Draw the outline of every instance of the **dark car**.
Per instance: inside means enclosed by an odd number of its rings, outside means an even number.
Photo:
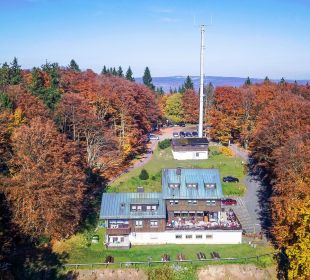
[[[237,201],[233,199],[228,198],[226,199],[221,200],[221,203],[224,205],[236,205],[237,203]]]
[[[227,177],[223,177],[223,182],[239,182],[239,179],[235,177],[229,176],[225,176]]]
[[[185,137],[185,132],[181,131],[179,134],[179,136],[182,137],[180,138]]]
[[[192,137],[192,133],[190,132],[185,132],[185,137]]]
[[[193,132],[192,133],[192,137],[198,137],[198,133],[195,131]]]
[[[185,122],[180,122],[177,124],[181,127],[185,127]]]

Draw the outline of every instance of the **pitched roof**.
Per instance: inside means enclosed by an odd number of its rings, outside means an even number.
[[[162,191],[164,199],[219,199],[223,198],[222,186],[221,184],[219,170],[217,169],[189,169],[181,168],[178,176],[177,172],[177,168],[173,169],[162,169]],[[191,183],[198,184],[197,188],[190,188],[186,185]],[[214,184],[217,186],[214,188],[206,188],[204,184]],[[173,188],[169,187],[169,184],[173,184],[173,183],[181,185],[177,188]]]
[[[100,219],[128,219],[151,218],[166,218],[166,210],[163,198],[161,193],[153,192],[151,193],[103,193],[101,206],[100,213]],[[130,212],[130,204],[154,204],[158,205],[157,211],[147,212]]]

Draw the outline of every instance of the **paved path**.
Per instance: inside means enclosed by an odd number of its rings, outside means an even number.
[[[245,179],[245,184],[247,189],[244,197],[236,198],[239,203],[236,207],[235,211],[238,217],[240,217],[240,221],[244,229],[248,232],[260,232],[261,228],[259,219],[259,215],[260,209],[258,199],[258,191],[260,188],[260,182],[253,176],[247,175]],[[248,151],[242,149],[233,143],[230,147],[238,157],[242,158],[246,163],[249,160],[248,155]]]
[[[165,128],[161,129],[159,133],[151,133],[157,135],[159,138],[159,140],[151,140],[147,145],[147,149],[146,153],[142,154],[140,159],[134,161],[125,171],[109,181],[108,184],[109,184],[113,183],[116,179],[122,175],[122,174],[127,173],[135,169],[145,165],[152,157],[153,156],[153,152],[156,148],[158,141],[161,141],[167,139],[172,138],[173,131],[174,132],[179,132],[187,129],[183,127],[168,127],[170,128]]]

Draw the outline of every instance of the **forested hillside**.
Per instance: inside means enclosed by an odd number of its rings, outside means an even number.
[[[40,244],[42,239],[51,240],[66,238],[78,230],[84,224],[90,214],[93,201],[97,199],[96,192],[103,192],[104,181],[124,169],[130,159],[145,148],[146,135],[157,123],[160,113],[155,92],[143,85],[139,85],[120,77],[113,76],[109,74],[99,75],[90,70],[81,72],[77,64],[62,68],[56,63],[47,63],[30,71],[21,69],[16,59],[10,64],[4,63],[0,69],[0,174],[1,208],[0,233],[1,245],[0,260],[11,264],[16,248],[21,248],[21,243]]]
[[[253,160],[252,171],[259,175],[266,187],[259,190],[262,210],[261,217],[263,227],[266,233],[273,241],[276,247],[282,251],[281,260],[281,269],[288,269],[289,279],[306,279],[310,274],[309,266],[310,260],[310,222],[309,218],[310,204],[310,102],[310,87],[306,85],[288,84],[284,82],[277,84],[266,81],[259,85],[249,85],[238,88],[226,87],[216,88],[214,101],[212,107],[207,115],[207,122],[210,126],[210,136],[214,139],[226,143],[230,141],[238,142],[243,146],[250,149]]]
[[[197,123],[199,100],[189,76],[179,92],[163,95],[161,91],[155,92],[149,72],[146,86],[135,83],[130,70],[127,78],[107,71],[99,75],[90,70],[82,72],[73,60],[68,67],[61,67],[56,63],[47,63],[31,70],[22,70],[15,58],[11,64],[3,63],[0,69],[0,195],[1,205],[0,234],[0,261],[16,264],[17,254],[25,260],[28,253],[33,256],[33,250],[40,250],[40,254],[50,249],[39,245],[68,237],[84,226],[93,210],[94,201],[99,197],[104,188],[106,180],[122,171],[133,157],[145,149],[146,134],[161,121]],[[309,275],[310,251],[309,219],[310,183],[310,86],[286,83],[283,79],[278,85],[266,79],[263,84],[252,85],[250,81],[242,87],[217,87],[215,91],[211,83],[205,88],[206,96],[204,100],[206,107],[205,129],[212,139],[226,145],[230,142],[238,142],[245,148],[250,150],[253,159],[250,171],[258,173],[266,187],[261,191],[262,221],[265,232],[282,252],[281,267],[285,264],[291,279],[305,279]],[[30,260],[22,266],[32,271]],[[24,246],[30,246],[32,251],[23,250]],[[36,269],[41,273],[41,267]]]

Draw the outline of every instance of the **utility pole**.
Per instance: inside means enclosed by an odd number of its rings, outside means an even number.
[[[203,125],[204,111],[203,107],[204,103],[204,92],[203,94],[204,88],[204,52],[205,46],[204,41],[205,25],[201,25],[201,39],[200,58],[200,95],[199,118],[199,122],[198,133],[198,137],[201,138],[203,137]]]

